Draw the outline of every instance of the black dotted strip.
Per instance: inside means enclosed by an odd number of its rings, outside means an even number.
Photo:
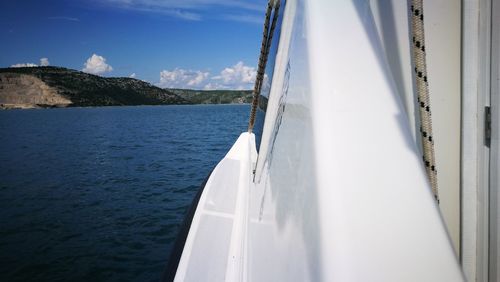
[[[428,80],[425,61],[426,55],[426,51],[424,35],[424,18],[422,8],[422,0],[412,0],[411,10],[412,20],[412,43],[413,61],[415,64],[414,70],[418,95],[417,101],[420,108],[421,127],[420,128],[422,144],[424,151],[423,161],[436,199],[439,202],[437,190],[437,170],[435,165],[434,144],[434,139],[432,135],[432,126],[430,102],[428,88]]]
[[[423,45],[418,39],[417,41],[414,35],[412,38],[412,41],[415,47],[419,48],[422,52],[425,52],[425,45]]]

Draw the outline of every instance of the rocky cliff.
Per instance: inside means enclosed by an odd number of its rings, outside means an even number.
[[[41,80],[33,76],[15,73],[0,73],[0,107],[9,108],[27,108],[53,106],[60,107],[65,107],[72,104],[72,101],[58,93],[57,89],[49,86]]]

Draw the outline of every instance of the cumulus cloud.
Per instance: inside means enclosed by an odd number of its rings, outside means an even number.
[[[209,72],[197,71],[188,70],[177,68],[171,71],[166,70],[160,71],[160,81],[158,86],[165,88],[190,88],[194,89],[202,87],[202,83],[206,82],[209,76]]]
[[[22,63],[14,64],[9,67],[13,68],[32,67],[45,66],[49,66],[50,64],[48,58],[44,58],[46,57],[40,59],[40,65],[39,65],[32,63]]]
[[[132,78],[136,78],[136,73],[133,73],[128,77]]]
[[[212,82],[208,83],[202,88],[205,90],[212,90],[221,89],[225,89],[225,87],[224,87],[218,83]]]
[[[40,61],[40,66],[49,66],[50,64],[49,60],[47,59],[49,58],[41,58]]]
[[[85,67],[81,71],[85,72],[98,75],[103,74],[107,72],[111,72],[113,70],[112,66],[106,63],[106,59],[103,57],[96,54],[93,54],[84,64]]]
[[[247,66],[241,61],[231,67],[228,67],[221,71],[220,75],[212,77],[213,80],[221,85],[226,88],[235,89],[248,89],[252,87],[255,80],[256,75],[256,71],[254,67]]]
[[[30,67],[37,67],[38,65],[31,63],[20,63],[12,65],[9,67],[14,68]]]
[[[240,90],[247,89],[251,89],[255,80],[256,75],[256,71],[254,67],[247,66],[242,62],[240,61],[233,66],[225,68],[216,76],[211,76],[209,72],[188,70],[177,68],[171,71],[167,70],[160,71],[160,81],[157,85],[164,88],[177,88],[200,89],[210,90],[219,89],[236,89]]]

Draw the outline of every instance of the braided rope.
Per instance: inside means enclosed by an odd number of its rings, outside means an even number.
[[[439,203],[437,179],[437,172],[435,160],[434,143],[432,128],[432,121],[430,103],[428,80],[427,72],[424,27],[423,0],[412,0],[411,7],[412,38],[413,46],[412,50],[413,56],[416,85],[418,96],[420,119],[421,126],[420,128],[423,151],[423,159],[428,177],[432,188],[433,194]]]
[[[251,110],[248,128],[248,132],[251,133],[253,129],[255,123],[256,113],[263,81],[270,48],[274,31],[278,17],[280,4],[280,0],[269,0],[266,12],[265,19],[263,35],[259,60],[258,65],[258,69],[253,91],[253,97]],[[274,12],[272,22],[270,28],[269,25],[271,19],[271,15],[274,9]]]

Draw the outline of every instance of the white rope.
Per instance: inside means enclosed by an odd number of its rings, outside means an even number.
[[[422,0],[411,0],[411,17],[412,39],[413,47],[412,47],[416,87],[417,88],[421,128],[420,129],[423,151],[423,159],[428,177],[432,188],[433,194],[439,203],[437,177],[437,172],[435,160],[434,145],[434,141],[432,129],[432,120],[430,102],[427,71],[426,62],[426,55],[424,31],[424,22],[423,5]]]

